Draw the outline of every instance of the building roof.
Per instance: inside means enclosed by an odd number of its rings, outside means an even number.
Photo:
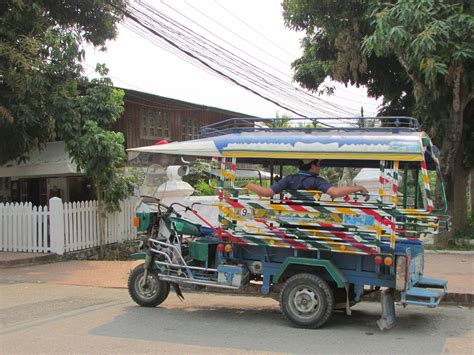
[[[40,177],[55,176],[78,175],[76,164],[71,161],[71,159],[65,149],[65,144],[63,141],[46,143],[44,149],[40,150],[36,149],[29,154],[29,159],[24,162],[19,163],[15,160],[10,161],[0,167],[0,177],[12,177],[23,178]]]
[[[243,113],[239,112],[232,111],[210,106],[203,105],[175,99],[152,94],[134,90],[116,87],[119,89],[124,90],[125,94],[125,99],[127,99],[127,96],[134,98],[139,98],[147,100],[156,100],[163,101],[171,105],[182,107],[183,110],[190,109],[196,109],[204,111],[216,112],[219,113],[235,117],[250,118],[255,116],[248,115]]]

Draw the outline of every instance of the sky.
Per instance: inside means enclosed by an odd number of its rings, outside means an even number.
[[[114,41],[107,42],[105,52],[88,46],[86,51],[85,70],[90,77],[94,76],[95,63],[105,63],[110,70],[109,74],[115,86],[127,88],[176,99],[262,117],[275,117],[276,113],[295,115],[215,75],[209,73],[131,31],[128,26],[120,24],[118,36]],[[298,58],[301,54],[300,40],[304,37],[304,33],[291,30],[285,27],[282,15],[281,0],[241,0],[237,1],[215,0],[146,0],[146,3],[165,13],[170,17],[205,37],[288,83],[292,82],[291,62]],[[335,96],[319,96],[323,99],[359,114],[362,105],[365,117],[374,116],[381,102],[367,97],[365,88],[346,87],[337,83],[331,83],[336,86]]]

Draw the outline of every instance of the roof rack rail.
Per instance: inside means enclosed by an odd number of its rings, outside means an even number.
[[[246,132],[286,132],[301,131],[305,133],[335,131],[375,131],[396,133],[403,132],[415,132],[420,131],[420,127],[419,123],[415,118],[404,116],[386,116],[384,117],[353,117],[331,118],[232,118],[203,126],[200,129],[200,137],[202,138],[226,134]]]

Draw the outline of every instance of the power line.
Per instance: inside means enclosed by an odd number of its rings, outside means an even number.
[[[220,70],[211,66],[211,65],[199,58],[195,55],[189,51],[179,46],[165,36],[160,33],[149,26],[140,22],[140,20],[135,16],[128,12],[124,12],[125,16],[133,21],[149,30],[150,32],[159,37],[168,44],[173,47],[181,51],[190,57],[194,59],[206,67],[229,80],[234,83],[242,87],[260,97],[273,103],[278,106],[295,114],[303,117],[307,117],[292,109],[278,102],[273,99],[261,94],[244,84],[235,79],[230,77]]]
[[[335,105],[320,98],[315,97],[304,91],[298,88],[291,85],[290,84],[291,90],[296,90],[305,95],[309,98],[313,100],[317,100],[319,104],[323,103],[333,107],[334,109],[339,110],[344,113],[344,116],[348,114],[353,115],[355,111],[348,112],[348,111],[342,109],[338,106]],[[232,56],[227,58],[228,61],[232,61],[234,57],[236,57],[234,54],[230,53],[231,55]],[[157,9],[148,6],[150,11],[157,13]],[[329,115],[333,115],[333,113],[331,112],[325,111],[325,114]],[[262,70],[259,68],[255,68],[253,69],[257,69],[257,73],[258,73]],[[285,82],[283,82],[287,87],[286,89],[288,89],[289,84]],[[281,79],[275,78],[278,80],[280,85],[282,83]],[[261,79],[261,80],[265,81],[265,78]],[[222,50],[222,47],[218,49]],[[288,94],[288,91],[285,93]],[[179,26],[183,27],[182,25]]]
[[[206,53],[204,56],[207,59],[213,62],[213,63],[217,63],[215,59],[216,58],[208,57],[208,52],[212,52],[212,48],[206,47],[204,48]],[[230,70],[232,74],[235,74],[235,71],[228,67],[228,64],[232,62],[232,58],[228,59],[228,61],[224,64],[221,63],[221,66]],[[183,46],[188,46],[190,41],[188,38],[187,41],[181,44],[185,45]],[[170,32],[164,34],[171,36],[177,31],[172,31],[171,35]],[[261,78],[261,82],[266,82],[265,78]],[[162,17],[164,16],[159,13],[157,14]],[[179,41],[179,36],[178,38],[174,37]],[[156,8],[155,10],[151,10],[156,12]],[[181,24],[180,27],[184,27]],[[201,55],[203,54],[201,51]]]
[[[215,3],[225,11],[241,23],[245,25],[246,26],[273,45],[281,50],[287,54],[291,56],[291,58],[297,57],[295,55],[289,52],[285,49],[261,33],[252,26],[247,23],[233,13],[221,4],[220,4],[218,0],[215,0]]]
[[[330,105],[335,109],[342,112],[347,112],[339,106],[326,102],[303,91],[304,97],[310,98],[310,103],[302,99],[301,92],[296,88],[249,63],[195,33],[185,26],[178,23],[146,4],[141,4],[145,11],[131,5],[133,13],[126,17],[134,18],[134,26],[130,26],[136,33],[158,45],[156,37],[160,39],[161,47],[190,62],[189,58],[192,58],[192,63],[199,66],[209,72],[217,74],[234,83],[283,108],[300,116],[305,117],[309,116],[301,111],[311,112],[317,110],[334,116],[334,112],[329,112],[321,108],[315,108],[314,105]],[[277,101],[282,99],[287,101],[290,97],[290,105],[282,105]],[[151,14],[159,17],[154,19]]]
[[[184,3],[208,19],[217,24],[222,28],[223,28],[237,37],[246,42],[250,44],[251,46],[273,58],[288,67],[288,63],[287,63],[283,61],[279,58],[275,56],[271,53],[254,44],[230,29],[226,26],[222,24],[218,21],[216,19],[212,18],[201,11],[186,1]],[[161,2],[164,3],[164,1]]]
[[[224,6],[220,4],[218,0],[213,0],[216,4],[238,21],[243,24],[254,32],[258,35],[266,40],[270,43],[284,52],[290,55],[292,59],[296,57],[296,55],[292,54],[282,47],[264,35],[252,26],[233,13]],[[209,19],[218,24],[222,27],[234,34],[236,33],[229,30],[227,26],[223,25],[215,19],[211,18],[195,8],[189,4],[185,1],[188,6],[192,7]],[[344,100],[354,102],[361,104],[370,102],[359,100],[353,100],[333,93],[331,96]],[[258,49],[260,49],[258,46],[249,41],[249,40],[237,35],[237,36]],[[341,91],[344,91],[354,96],[357,95],[348,90],[341,89]],[[291,80],[294,79],[285,73],[278,71],[287,77]],[[263,63],[268,66],[268,63]],[[164,1],[162,0],[162,4]],[[372,104],[372,102],[369,103]]]

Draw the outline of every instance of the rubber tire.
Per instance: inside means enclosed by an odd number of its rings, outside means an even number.
[[[299,273],[288,279],[284,285],[280,293],[280,308],[285,318],[296,327],[305,328],[319,328],[328,321],[332,314],[334,309],[334,296],[331,288],[325,280],[313,274],[305,273]],[[295,308],[292,304],[291,295],[298,290],[298,289],[307,288],[312,291],[317,299],[318,303],[317,309],[314,315],[307,318],[300,316]]]
[[[170,286],[168,282],[159,279],[157,271],[153,270],[148,270],[148,279],[152,278],[154,283],[157,287],[156,293],[148,297],[141,292],[139,284],[143,278],[145,269],[144,268],[144,264],[141,264],[134,269],[130,274],[128,280],[128,290],[131,297],[138,305],[145,307],[154,307],[160,304],[165,301],[169,294]]]

